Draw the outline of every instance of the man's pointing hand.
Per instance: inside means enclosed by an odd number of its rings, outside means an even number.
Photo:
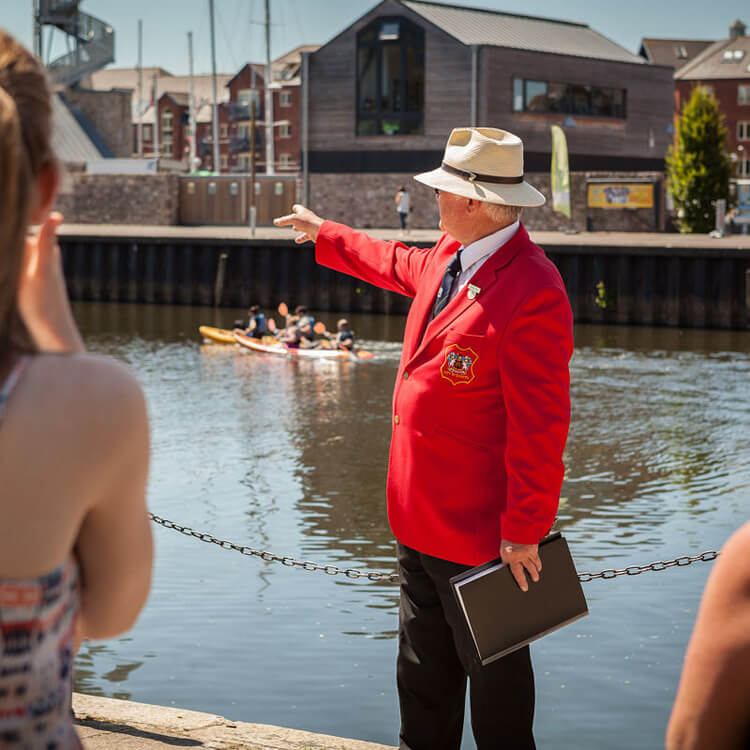
[[[281,227],[286,226],[292,226],[294,230],[301,233],[295,239],[296,243],[301,244],[307,241],[315,242],[321,225],[323,220],[307,208],[300,204],[294,204],[292,208],[294,213],[274,219],[274,224]]]

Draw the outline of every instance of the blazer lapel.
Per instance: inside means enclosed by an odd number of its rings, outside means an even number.
[[[482,297],[497,280],[499,273],[508,266],[520,251],[529,241],[528,234],[521,223],[518,229],[511,239],[495,252],[480,268],[471,279],[448,304],[437,317],[428,322],[421,341],[414,355],[416,355],[457,318],[465,312],[473,305],[481,301]],[[425,318],[427,322],[444,273],[444,267],[432,291]],[[469,298],[469,284],[479,288],[480,292],[473,298]]]
[[[435,257],[428,272],[420,285],[420,289],[415,297],[410,315],[414,317],[416,325],[415,329],[418,333],[419,337],[414,343],[410,357],[414,355],[420,348],[425,334],[425,330],[428,325],[434,303],[444,275],[447,264],[460,246],[460,243],[448,235],[444,235],[445,241],[442,246],[436,250]],[[448,307],[455,301],[453,299]]]

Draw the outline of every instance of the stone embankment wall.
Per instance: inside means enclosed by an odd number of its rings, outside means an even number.
[[[85,173],[82,167],[67,165],[56,207],[64,214],[67,223],[131,224],[148,225],[175,225],[178,221],[178,178],[176,174],[138,175],[98,175]]]
[[[547,202],[543,207],[526,209],[523,216],[525,226],[532,230],[584,231],[588,228],[595,231],[662,231],[664,213],[663,202],[663,173],[623,173],[580,172],[571,174],[571,220],[551,208],[550,173],[529,173],[525,179],[545,195]],[[309,184],[310,208],[324,217],[361,228],[383,228],[400,226],[394,200],[398,185],[405,185],[412,198],[413,209],[408,221],[410,228],[438,228],[438,211],[433,190],[415,181],[412,174],[330,174],[311,174]],[[587,181],[593,178],[626,181],[635,179],[650,179],[659,183],[655,189],[656,212],[652,209],[596,209],[587,207]]]

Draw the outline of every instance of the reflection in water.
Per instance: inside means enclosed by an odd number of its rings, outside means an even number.
[[[100,665],[117,658],[115,650],[107,644],[101,644],[84,643],[76,658],[76,666],[73,690],[80,692],[100,696],[111,695],[99,685],[100,679],[112,683],[121,683],[127,681],[133,672],[143,665],[142,661],[124,664],[116,663],[115,667],[103,674],[97,675],[96,665]],[[118,690],[111,693],[112,697],[127,700],[131,699],[132,695],[127,691]]]
[[[245,311],[137,305],[77,304],[74,309],[91,349],[129,362],[144,385],[151,413],[153,452],[149,502],[153,512],[224,539],[315,562],[368,570],[394,570],[395,549],[386,516],[384,491],[390,430],[390,406],[404,317],[351,316],[358,337],[377,357],[368,362],[294,361],[199,341],[198,324],[226,326]],[[247,558],[157,527],[155,580],[146,610],[130,636],[104,645],[85,645],[77,661],[76,690],[219,713],[233,718],[396,744],[397,711],[394,674],[398,594],[395,585],[330,577]],[[571,369],[573,412],[558,525],[566,533],[579,569],[592,571],[715,549],[749,515],[747,441],[750,425],[750,333],[578,326]],[[708,564],[586,586],[592,616],[545,639],[534,648],[539,698],[537,730],[540,746],[589,750],[659,746]],[[330,329],[336,316],[321,316]]]

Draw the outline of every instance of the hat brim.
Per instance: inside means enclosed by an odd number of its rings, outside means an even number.
[[[526,182],[511,184],[488,183],[480,181],[470,181],[449,173],[439,167],[431,171],[418,174],[414,176],[415,180],[430,187],[480,201],[502,205],[529,207],[542,206],[546,201],[544,195]]]

